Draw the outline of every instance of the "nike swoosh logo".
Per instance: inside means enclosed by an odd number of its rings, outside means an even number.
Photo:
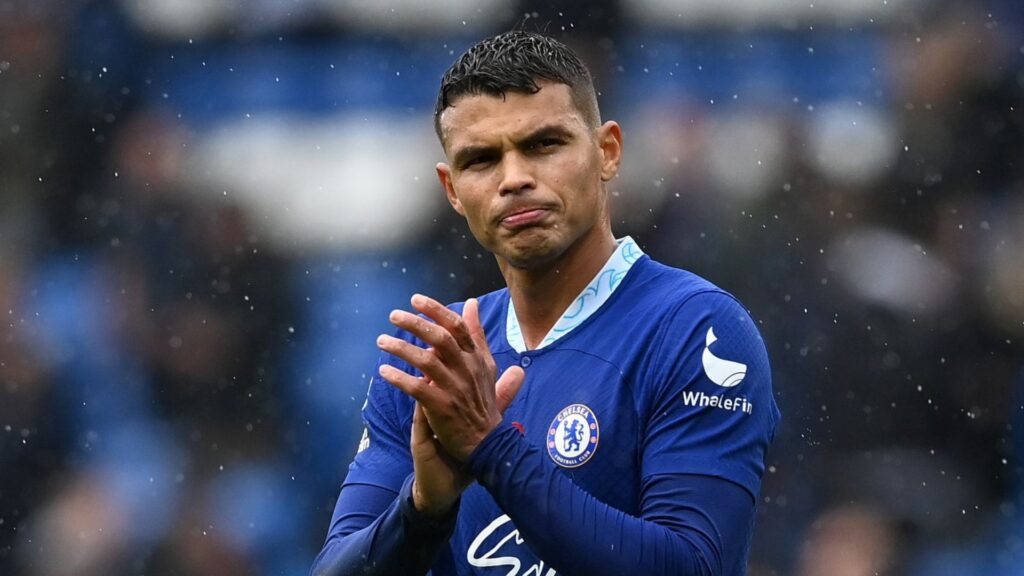
[[[718,340],[713,331],[713,327],[709,327],[706,336],[706,343],[702,357],[702,362],[705,373],[710,380],[720,386],[729,388],[738,385],[746,376],[747,366],[741,363],[717,357],[710,349],[711,345]]]

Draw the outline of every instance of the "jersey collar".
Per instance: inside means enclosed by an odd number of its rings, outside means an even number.
[[[562,337],[582,323],[601,307],[613,293],[632,266],[644,253],[630,236],[616,240],[618,246],[603,267],[564,312],[540,343],[536,349],[541,349]],[[517,353],[523,354],[527,349],[511,298],[509,298],[506,321],[506,336],[509,343]]]

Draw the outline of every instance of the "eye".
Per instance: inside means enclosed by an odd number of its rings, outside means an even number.
[[[462,169],[478,169],[486,166],[491,163],[492,157],[488,155],[479,155],[468,158],[462,165]]]
[[[562,139],[554,137],[548,137],[546,138],[542,138],[533,142],[529,145],[529,149],[532,151],[544,152],[551,151],[560,146],[565,142]]]

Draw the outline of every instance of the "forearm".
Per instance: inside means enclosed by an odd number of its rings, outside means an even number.
[[[427,573],[441,550],[447,543],[453,531],[457,508],[444,518],[437,520],[426,518],[416,512],[411,503],[411,475],[403,485],[398,495],[372,523],[351,533],[343,527],[333,531],[311,569],[311,576],[339,576],[352,574],[386,576],[422,575]]]
[[[513,427],[503,424],[485,439],[472,455],[471,464],[475,476],[513,521],[528,545],[539,557],[565,576],[596,574],[693,575],[721,574],[722,570],[721,554],[713,524],[701,522],[673,522],[673,528],[625,513],[598,500],[573,483],[544,453],[519,435]]]

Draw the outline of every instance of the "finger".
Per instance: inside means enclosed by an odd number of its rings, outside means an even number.
[[[477,348],[484,351],[489,355],[490,353],[485,332],[480,322],[479,315],[479,305],[477,299],[469,298],[464,305],[462,318],[472,340]]]
[[[385,380],[409,396],[428,405],[435,405],[441,401],[441,390],[436,387],[430,385],[427,379],[411,375],[393,366],[383,363],[378,369],[378,374]]]
[[[453,336],[448,330],[430,320],[403,310],[393,310],[389,316],[389,320],[396,326],[409,332],[435,349],[442,358],[448,363],[457,360],[462,349]]]
[[[520,366],[511,366],[503,372],[501,376],[495,384],[495,400],[499,411],[502,415],[512,402],[519,391],[525,379],[525,372]]]
[[[434,352],[412,344],[404,340],[383,334],[377,338],[377,344],[380,349],[401,359],[416,368],[426,376],[435,382],[450,382],[450,374],[447,368]]]
[[[413,416],[411,438],[412,445],[418,445],[427,441],[432,440],[432,432],[428,424],[421,404],[417,401],[415,404]]]
[[[463,350],[470,352],[475,349],[475,344],[468,331],[462,316],[436,300],[420,294],[414,294],[410,300],[415,309],[428,317],[447,330]]]

